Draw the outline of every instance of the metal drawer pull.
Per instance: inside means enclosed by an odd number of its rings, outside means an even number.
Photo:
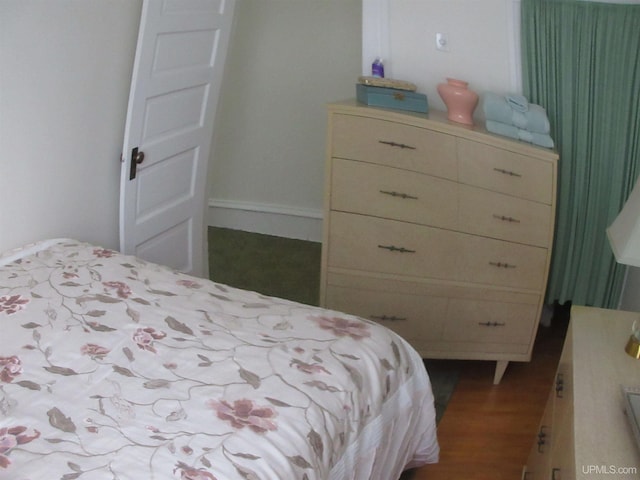
[[[382,316],[375,315],[371,315],[370,318],[375,320],[382,321],[405,321],[408,319],[405,317],[397,317],[394,315],[389,316],[387,315],[380,315]]]
[[[544,426],[541,426],[538,434],[537,435],[538,439],[537,444],[537,449],[538,453],[544,453],[543,447],[546,443],[546,438],[547,434],[543,430],[548,427]]]
[[[516,265],[506,263],[498,262],[494,262],[490,261],[489,264],[496,267],[508,269],[512,268],[516,268]]]
[[[554,468],[553,467],[552,472],[551,480],[558,480],[558,477],[555,475],[557,474],[562,471],[561,470],[560,468]]]
[[[494,327],[503,326],[507,325],[503,322],[492,322],[486,321],[488,322],[478,322],[478,325],[483,326]]]
[[[522,175],[511,171],[500,168],[494,168],[493,170],[506,175],[517,177],[522,177]]]
[[[393,191],[389,191],[381,190],[379,192],[383,194],[389,195],[395,197],[399,197],[403,199],[418,199],[418,197],[406,194]]]
[[[384,245],[378,245],[378,248],[385,249],[386,249],[392,252],[407,253],[414,253],[417,251],[413,250],[407,249],[403,247],[397,247],[393,245],[388,245],[390,246]]]
[[[556,395],[557,398],[563,398],[564,384],[564,379],[562,373],[558,373],[556,379],[556,383],[555,387]]]
[[[500,215],[496,214],[493,214],[493,217],[500,220],[512,223],[520,223],[520,220],[509,216]]]
[[[397,147],[403,149],[409,149],[414,150],[417,148],[412,146],[400,143],[395,143],[397,142],[391,141],[379,140],[379,143],[387,145],[393,147]]]

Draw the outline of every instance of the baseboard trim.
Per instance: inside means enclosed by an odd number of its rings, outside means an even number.
[[[280,205],[233,201],[211,198],[208,202],[208,225],[276,236],[320,242],[322,238],[322,227],[323,215],[321,210],[292,207]]]

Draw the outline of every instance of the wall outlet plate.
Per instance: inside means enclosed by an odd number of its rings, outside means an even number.
[[[449,50],[449,45],[448,38],[447,34],[443,33],[436,33],[436,49],[440,51],[448,52]]]

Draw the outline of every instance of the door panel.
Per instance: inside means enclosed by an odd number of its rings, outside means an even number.
[[[206,205],[206,173],[215,115],[230,32],[235,0],[144,0],[125,131],[120,204],[120,248],[124,252],[192,274],[203,275],[206,271],[204,214]],[[144,153],[143,162],[132,165],[135,148]]]
[[[171,157],[156,165],[152,169],[148,168],[140,171],[138,175],[138,182],[139,190],[137,206],[137,212],[138,222],[143,222],[157,215],[161,212],[187,202],[194,196],[195,180],[193,173],[197,171],[196,161],[197,163],[198,150],[194,148]]]

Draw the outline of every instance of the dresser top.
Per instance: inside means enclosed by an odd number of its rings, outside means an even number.
[[[554,150],[540,147],[521,141],[515,140],[488,132],[482,123],[470,126],[454,122],[448,120],[446,112],[430,109],[428,113],[411,112],[370,106],[358,102],[356,98],[328,104],[329,113],[340,113],[350,115],[358,115],[376,118],[383,120],[396,122],[423,128],[428,128],[435,131],[460,137],[523,154],[554,162],[558,161],[558,153]]]
[[[573,375],[576,478],[595,478],[589,468],[605,466],[609,469],[635,467],[640,471],[640,452],[625,413],[625,404],[621,386],[640,387],[640,361],[627,355],[624,350],[634,320],[640,319],[640,313],[627,312],[587,307],[573,306],[571,312],[571,331],[573,347],[572,361]],[[619,478],[632,478],[623,475]]]

